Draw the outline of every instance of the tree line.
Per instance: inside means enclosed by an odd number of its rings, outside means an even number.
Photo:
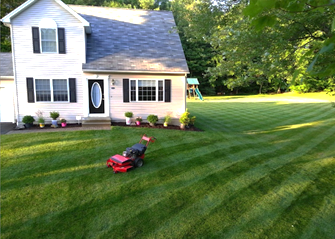
[[[334,93],[335,85],[335,10],[335,2],[331,0],[275,0],[271,1],[265,0],[137,0],[63,0],[67,4],[90,5],[123,8],[159,10],[168,10],[173,12],[185,54],[190,70],[190,77],[199,78],[201,91],[205,94],[211,95],[215,94],[260,93],[293,91],[308,92],[325,90]],[[1,18],[25,1],[20,0],[1,0]],[[10,51],[9,29],[1,24],[1,51]]]

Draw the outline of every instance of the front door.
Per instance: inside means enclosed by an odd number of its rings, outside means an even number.
[[[103,80],[90,80],[88,81],[89,103],[89,113],[92,114],[104,114],[105,112],[104,107],[105,109],[104,96],[104,91]]]

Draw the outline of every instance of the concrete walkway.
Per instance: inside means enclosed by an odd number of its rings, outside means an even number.
[[[8,122],[0,122],[0,131],[1,131],[0,133],[1,135],[6,134],[11,131],[14,130],[15,126],[16,128],[16,124]]]

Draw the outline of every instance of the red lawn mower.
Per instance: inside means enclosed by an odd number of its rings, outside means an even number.
[[[150,142],[155,142],[156,138],[152,137],[148,137],[144,134],[139,142],[131,147],[127,148],[126,147],[126,151],[123,151],[123,155],[115,155],[106,161],[107,167],[112,167],[114,173],[123,172],[127,172],[132,169],[134,168],[141,167],[145,164],[143,160],[145,156],[145,152]]]

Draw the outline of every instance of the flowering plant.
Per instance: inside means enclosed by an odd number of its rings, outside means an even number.
[[[136,116],[136,121],[137,121],[141,122],[142,120],[142,118],[138,116],[137,118]]]

